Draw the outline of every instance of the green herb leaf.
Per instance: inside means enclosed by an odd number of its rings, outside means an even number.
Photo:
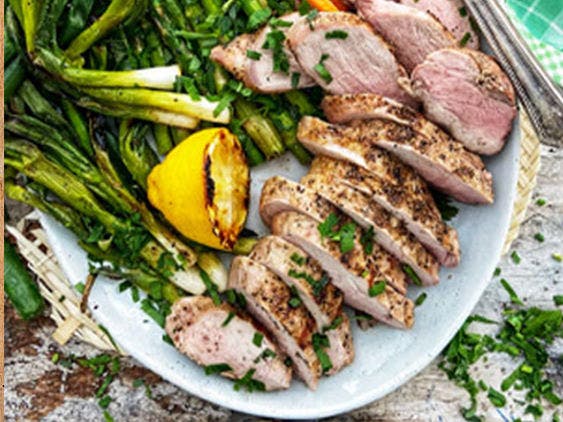
[[[313,348],[321,365],[323,373],[328,372],[333,366],[330,358],[325,351],[325,349],[330,347],[330,343],[328,337],[323,334],[315,333],[312,338],[312,342]]]
[[[471,38],[471,34],[468,32],[466,32],[462,38],[459,43],[460,47],[465,47]]]
[[[540,206],[544,206],[547,202],[545,199],[541,198],[540,198],[536,200],[536,205],[542,207]]]
[[[306,260],[306,259],[304,256],[300,255],[297,253],[293,253],[290,257],[291,260],[295,263],[300,266],[302,266],[305,264]]]
[[[330,84],[333,80],[332,76],[329,71],[325,68],[324,62],[328,57],[329,59],[329,55],[325,54],[323,54],[321,58],[321,61],[313,67],[313,69],[325,83]]]
[[[416,298],[415,302],[414,302],[417,307],[423,304],[427,297],[427,293],[423,292]]]
[[[516,265],[520,264],[521,260],[521,259],[517,252],[515,251],[513,251],[510,256],[512,260]]]
[[[202,280],[206,287],[207,291],[207,292],[213,301],[213,303],[217,306],[221,304],[221,299],[219,295],[218,289],[217,287],[210,278],[209,276],[204,270],[200,269],[199,273]]]
[[[381,294],[385,291],[386,285],[386,281],[382,281],[375,283],[369,287],[368,293],[370,297],[375,297]]]
[[[505,279],[501,279],[500,282],[509,295],[511,302],[518,305],[524,305],[524,304],[510,285]]]
[[[534,239],[541,243],[543,243],[545,240],[545,238],[543,234],[541,233],[537,233],[534,235]]]
[[[227,316],[223,322],[222,325],[222,327],[224,327],[228,325],[234,317],[235,315],[235,313],[231,311],[232,312],[229,312]]]
[[[554,297],[553,295],[553,300],[556,306],[563,306],[563,295],[555,295]]]
[[[415,272],[409,265],[403,263],[402,268],[403,270],[415,285],[420,286],[422,286],[422,282],[418,275]]]
[[[258,61],[261,57],[263,55],[259,52],[252,50],[247,50],[246,52],[246,56],[252,60]]]
[[[504,407],[506,403],[506,399],[504,395],[491,387],[489,387],[488,395],[487,395],[492,404],[496,407]]]
[[[256,380],[252,378],[255,372],[255,369],[249,369],[245,375],[234,383],[234,390],[239,391],[240,389],[244,389],[248,392],[261,391],[265,391],[265,385],[260,381]]]
[[[233,371],[229,364],[223,363],[218,363],[220,364],[215,364],[204,366],[205,375],[209,375],[218,374],[229,371]]]
[[[323,222],[318,225],[318,228],[319,232],[323,238],[332,236],[333,235],[333,231],[335,227],[339,222],[340,221],[339,217],[335,214],[331,213]]]
[[[557,253],[552,253],[552,257],[555,261],[560,262],[562,262],[563,260],[563,258],[561,254]]]
[[[348,37],[348,33],[345,31],[339,30],[336,30],[325,33],[325,37],[327,39],[345,39]]]
[[[323,333],[325,333],[331,330],[333,330],[337,328],[341,325],[343,321],[343,317],[340,315],[334,319],[330,325],[323,327]]]
[[[253,344],[258,347],[261,347],[264,336],[262,333],[256,332],[253,337]]]

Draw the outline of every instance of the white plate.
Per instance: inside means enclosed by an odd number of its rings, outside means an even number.
[[[513,206],[518,170],[520,131],[516,128],[501,154],[485,161],[494,178],[495,202],[489,206],[471,206],[456,204],[461,210],[453,223],[459,234],[462,254],[461,264],[455,269],[443,269],[440,273],[441,282],[438,286],[425,289],[429,296],[424,304],[416,310],[416,321],[412,330],[404,331],[381,326],[362,333],[353,322],[356,357],[352,365],[330,378],[323,378],[316,392],[308,390],[301,382],[293,380],[290,390],[272,393],[246,393],[233,391],[233,383],[218,376],[205,376],[203,370],[162,340],[163,331],[132,302],[128,293],[118,294],[116,281],[99,278],[91,293],[89,303],[95,318],[109,330],[116,341],[123,349],[152,371],[189,392],[211,402],[237,411],[275,418],[298,419],[326,417],[352,410],[382,397],[399,387],[429,364],[447,344],[475,306],[490,279],[501,252]],[[77,246],[75,238],[51,218],[44,216],[42,222],[57,257],[64,271],[73,284],[85,281],[88,267],[84,252]],[[251,210],[248,226],[260,233],[266,232],[258,217],[256,206],[264,179],[279,173],[297,181],[305,170],[288,155],[253,170]],[[423,289],[411,288],[408,295],[415,299]]]

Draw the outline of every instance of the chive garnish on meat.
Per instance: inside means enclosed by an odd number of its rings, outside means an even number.
[[[264,336],[262,333],[256,332],[253,337],[253,339],[252,341],[255,346],[260,347],[261,347]]]
[[[419,286],[423,285],[419,277],[415,272],[409,265],[403,263],[402,268],[403,270],[415,285]]]
[[[315,333],[312,338],[312,342],[313,348],[321,365],[322,371],[324,373],[328,372],[333,366],[331,361],[325,350],[325,349],[330,347],[330,343],[328,337],[323,334]]]
[[[204,366],[205,375],[209,375],[218,374],[223,372],[232,371],[232,370],[231,366],[225,363],[218,363],[220,364],[215,364]]]
[[[228,325],[234,317],[235,315],[235,313],[231,311],[232,312],[229,312],[227,316],[223,322],[221,326],[224,327]]]
[[[370,297],[375,297],[381,294],[385,291],[386,285],[386,281],[380,281],[376,283],[369,287],[368,292],[368,293]]]
[[[300,266],[302,266],[305,264],[306,260],[306,259],[304,256],[300,255],[297,253],[293,253],[290,257],[291,260],[295,263]]]
[[[360,242],[363,247],[364,252],[369,255],[373,254],[374,239],[375,235],[373,226],[370,226],[370,227],[367,231],[363,231],[362,235],[360,239]]]
[[[513,251],[510,256],[512,260],[516,265],[520,264],[521,260],[521,259],[519,255],[516,251]]]
[[[471,37],[471,34],[468,32],[466,32],[462,38],[459,43],[460,47],[465,47],[469,41]]]
[[[327,39],[345,39],[348,37],[348,33],[346,31],[340,30],[336,30],[325,33],[325,37]]]
[[[260,60],[260,59],[262,55],[261,53],[253,50],[247,50],[246,52],[246,56],[252,60],[256,60],[256,61]]]
[[[237,391],[244,389],[248,392],[261,391],[265,391],[265,385],[260,381],[253,379],[253,376],[255,372],[255,368],[248,370],[246,374],[241,378],[235,381],[234,386],[234,390]]]
[[[320,62],[313,67],[313,68],[317,74],[322,78],[325,83],[329,84],[331,83],[333,79],[330,73],[326,68],[324,64],[325,61],[329,58],[329,54],[323,54],[321,57]]]
[[[343,317],[341,316],[339,316],[335,318],[330,325],[323,327],[323,333],[325,333],[328,331],[333,330],[337,328],[341,325],[343,321]]]

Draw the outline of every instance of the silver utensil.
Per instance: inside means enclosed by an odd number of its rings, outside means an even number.
[[[563,146],[563,95],[561,89],[556,86],[537,61],[527,45],[513,25],[503,8],[496,0],[465,0],[466,6],[473,16],[499,62],[510,78],[513,83],[521,101],[528,113],[534,127],[542,142],[552,146]]]

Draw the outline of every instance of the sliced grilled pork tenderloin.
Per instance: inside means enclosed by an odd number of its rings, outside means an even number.
[[[298,302],[294,308],[290,303],[293,296],[291,291],[286,284],[264,266],[247,257],[237,256],[232,262],[229,277],[229,287],[234,289],[245,297],[247,310],[266,328],[275,339],[281,350],[292,359],[294,369],[299,377],[312,389],[316,389],[322,369],[312,344],[312,337],[316,330],[316,323],[304,306]]]
[[[428,13],[433,16],[452,33],[460,45],[475,49],[479,49],[479,37],[473,28],[468,12],[462,0],[400,0],[400,3]]]
[[[249,320],[235,314],[235,310],[225,304],[215,306],[210,298],[203,296],[183,297],[173,305],[171,314],[167,317],[165,329],[172,340],[176,348],[198,364],[204,366],[226,364],[232,369],[220,373],[227,378],[240,379],[250,371],[254,371],[252,378],[263,383],[266,390],[285,389],[289,387],[291,379],[291,369],[285,365],[280,351],[265,332],[258,328]],[[253,341],[257,334],[263,338],[259,346]]]
[[[402,161],[413,168],[424,178],[438,189],[450,195],[461,202],[486,204],[493,202],[492,177],[478,156],[467,151],[461,143],[439,139],[428,139],[415,133],[411,128],[387,121],[375,120],[354,122],[353,126],[331,125],[317,118],[306,116],[300,120],[297,136],[301,143],[315,154],[325,155],[348,161],[369,170],[372,158],[377,154],[380,148],[390,151]]]
[[[426,115],[432,120],[445,128],[468,149],[477,153],[489,155],[497,153],[502,149],[511,130],[513,121],[517,114],[514,89],[508,77],[491,57],[483,53],[469,49],[444,49],[431,54],[413,71],[412,78],[415,91],[423,102]]]
[[[381,37],[374,32],[371,26],[354,14],[341,12],[321,12],[315,18],[303,17],[291,27],[287,34],[289,44],[303,70],[313,77],[318,84],[328,91],[334,94],[372,92],[392,98],[409,105],[417,105],[411,95],[402,88],[402,84],[408,84],[405,71],[397,62],[389,47]]]
[[[344,296],[341,291],[332,284],[329,277],[315,260],[310,257],[305,251],[277,236],[266,236],[258,241],[249,257],[262,264],[275,274],[289,286],[295,288],[301,300],[316,322],[318,333],[325,333],[329,341],[329,347],[326,351],[332,363],[332,368],[328,371],[327,376],[335,373],[353,361],[354,352],[349,320],[342,308]]]
[[[409,73],[432,52],[446,47],[456,47],[458,43],[454,36],[434,17],[427,13],[405,5],[386,0],[356,0],[356,5],[359,15],[365,19],[394,47],[394,51],[399,61]]]
[[[378,119],[390,121],[412,128],[417,134],[433,142],[436,139],[446,142],[456,142],[456,140],[438,126],[430,121],[422,114],[393,100],[374,94],[358,94],[356,95],[327,96],[323,99],[322,106],[328,120],[332,123],[347,123],[356,120],[365,120]]]
[[[366,268],[362,269],[381,277],[382,275],[392,287],[402,294],[406,293],[407,285],[407,279],[401,269],[399,262],[377,244],[373,244],[371,254],[364,244],[371,239],[365,240],[365,233],[354,224],[326,199],[314,191],[302,185],[279,176],[275,176],[266,181],[263,187],[260,203],[260,212],[265,222],[270,221],[275,214],[286,211],[293,211],[301,213],[315,220],[319,224],[325,222],[332,214],[341,226],[348,224],[355,239],[351,250],[344,256],[357,256],[359,260],[366,263]]]
[[[411,267],[418,277],[423,285],[433,285],[438,284],[439,280],[438,272],[439,268],[438,262],[406,228],[403,222],[393,216],[377,203],[364,194],[342,183],[335,182],[330,174],[315,175],[307,175],[300,180],[302,184],[316,191],[329,200],[366,230],[373,229],[373,240],[401,262]]]
[[[404,165],[386,151],[382,150],[371,159],[370,166],[372,172],[348,162],[323,156],[316,157],[311,164],[309,175],[330,174],[334,179],[335,183],[342,183],[369,196],[376,202],[405,223],[407,228],[445,267],[453,267],[459,264],[460,251],[457,231],[444,223],[425,182],[408,166]]]
[[[384,266],[394,265],[390,260],[395,261],[387,253],[385,257],[375,256],[375,260],[381,265],[381,273],[377,266],[373,266],[365,259],[365,255],[352,253],[342,253],[337,243],[322,237],[318,229],[318,222],[305,215],[294,212],[284,212],[273,217],[271,228],[273,233],[282,237],[304,250],[321,264],[323,268],[330,276],[333,283],[344,293],[345,303],[354,308],[363,311],[380,321],[398,328],[411,328],[414,319],[413,312],[413,302],[385,283],[386,278]]]
[[[267,93],[276,93],[288,91],[292,89],[309,87],[315,85],[315,80],[302,70],[293,54],[287,46],[287,41],[280,40],[284,47],[277,58],[279,63],[280,58],[286,63],[279,68],[275,68],[274,51],[268,43],[269,37],[278,37],[283,38],[288,29],[299,17],[299,13],[293,13],[279,18],[283,23],[273,28],[268,24],[254,34],[244,34],[236,38],[225,46],[218,46],[213,49],[210,57],[228,70],[238,79],[244,82],[246,86],[256,91]]]
[[[342,313],[343,297],[342,292],[331,283],[330,279],[317,262],[308,255],[305,251],[277,236],[266,236],[258,241],[254,247],[249,257],[267,267],[290,286],[295,286],[303,302],[316,321],[319,331],[330,324]]]

